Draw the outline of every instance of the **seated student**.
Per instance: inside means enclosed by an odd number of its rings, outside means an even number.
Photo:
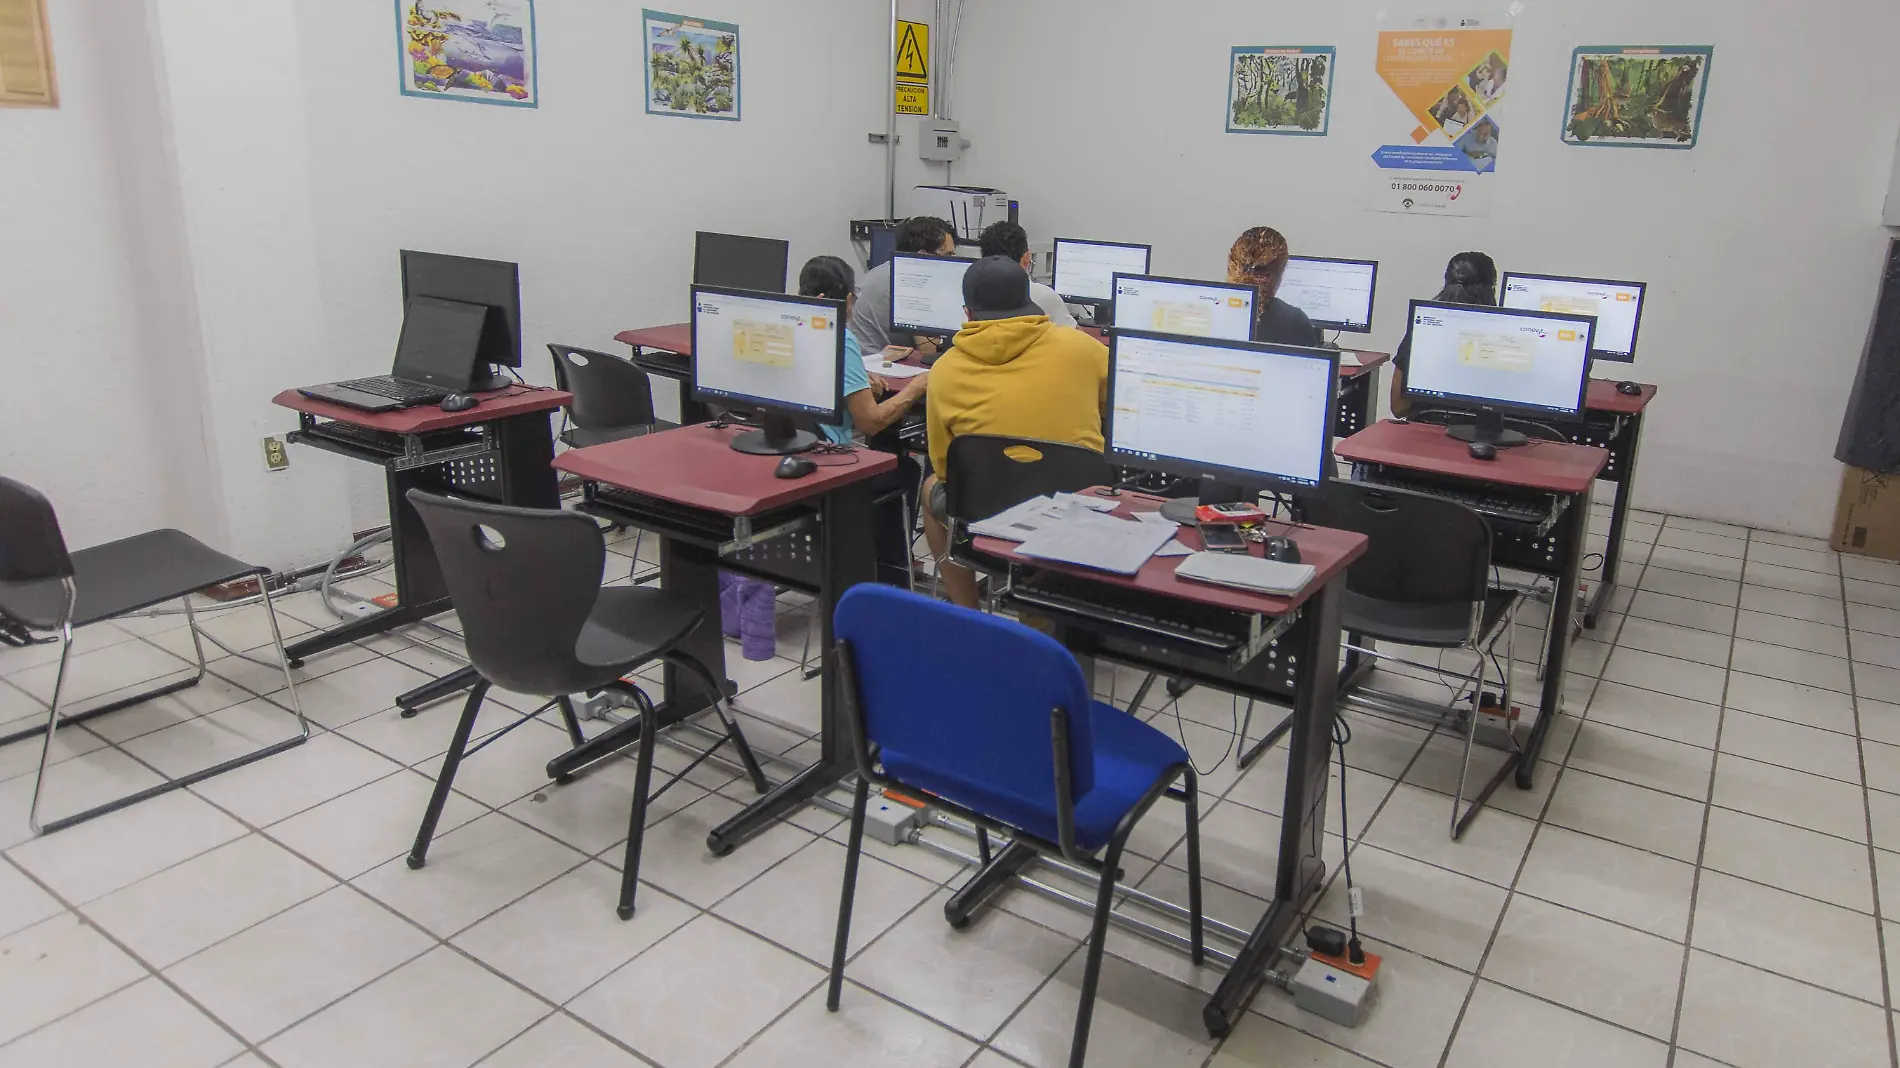
[[[1445,270],[1443,288],[1433,299],[1437,301],[1496,307],[1499,303],[1496,289],[1498,278],[1497,270],[1493,259],[1482,252],[1463,252],[1452,257]],[[1412,407],[1404,393],[1405,378],[1409,367],[1411,338],[1409,329],[1394,355],[1390,399],[1393,416],[1406,417]]]
[[[1290,257],[1290,250],[1286,240],[1276,229],[1256,227],[1244,232],[1231,247],[1228,268],[1228,282],[1254,287],[1257,293],[1252,341],[1318,348],[1323,344],[1323,335],[1304,312],[1277,297]]]
[[[860,290],[855,312],[850,319],[851,332],[866,350],[876,353],[893,344],[915,346],[923,356],[934,354],[937,350],[934,340],[913,338],[910,334],[893,334],[891,321],[892,301],[892,277],[890,263],[884,263],[866,272]],[[895,248],[898,253],[937,256],[953,256],[956,248],[954,232],[949,223],[930,217],[917,217],[905,221],[898,229]]]
[[[982,257],[1000,256],[1017,262],[1026,273],[1032,271],[1033,259],[1026,231],[1016,223],[1004,221],[993,224],[984,230],[980,237]],[[1049,318],[1058,327],[1075,327],[1077,322],[1067,305],[1051,287],[1036,282],[1031,278],[1031,299]]]
[[[978,601],[975,577],[968,569],[948,561],[947,488],[942,481],[952,440],[963,434],[996,434],[1075,444],[1100,452],[1104,447],[1103,414],[1107,399],[1107,348],[1084,332],[1055,327],[1031,300],[1028,274],[1008,257],[988,257],[971,266],[963,280],[967,323],[955,338],[953,348],[934,366],[927,405],[929,449],[934,471],[925,488],[927,504],[926,532],[952,602],[974,608]]]

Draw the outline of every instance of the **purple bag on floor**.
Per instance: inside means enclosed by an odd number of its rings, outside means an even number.
[[[776,655],[776,588],[770,583],[721,572],[719,577],[721,593],[721,630],[727,636],[741,639],[743,658],[752,661],[768,661]]]

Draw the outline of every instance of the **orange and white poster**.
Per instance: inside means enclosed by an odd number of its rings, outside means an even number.
[[[1483,27],[1476,19],[1432,19],[1410,29],[1379,32],[1376,69],[1391,93],[1381,104],[1381,127],[1391,131],[1371,156],[1376,170],[1367,210],[1412,214],[1468,216],[1488,215],[1498,169],[1504,128],[1501,114],[1510,81],[1512,29]]]

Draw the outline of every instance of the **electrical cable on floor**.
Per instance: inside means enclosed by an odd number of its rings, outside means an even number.
[[[393,539],[393,527],[388,527],[360,538],[332,560],[324,572],[318,588],[323,605],[339,619],[353,618],[333,602],[332,587],[337,571],[342,561],[374,545]]]
[[[1208,769],[1203,770],[1194,763],[1192,751],[1185,740],[1185,725],[1180,709],[1180,698],[1176,697],[1170,701],[1177,724],[1177,737],[1184,751],[1188,753],[1190,764],[1199,776],[1209,776],[1223,765],[1234,751],[1240,731],[1240,717],[1238,709],[1238,696],[1232,694],[1230,708],[1233,718],[1233,723],[1227,745],[1220,757]]]
[[[1344,844],[1342,856],[1342,870],[1347,888],[1349,933],[1348,960],[1355,965],[1363,964],[1366,959],[1357,926],[1357,914],[1361,910],[1359,896],[1354,886],[1351,868],[1352,837],[1348,809],[1345,748],[1351,741],[1352,731],[1344,716],[1336,714],[1333,726],[1333,740],[1338,751],[1340,768],[1340,803]]]

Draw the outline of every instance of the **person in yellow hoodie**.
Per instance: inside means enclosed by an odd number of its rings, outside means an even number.
[[[948,546],[945,475],[950,444],[959,435],[994,434],[1076,444],[1099,452],[1104,448],[1103,415],[1107,399],[1108,349],[1083,331],[1055,327],[1032,299],[1029,277],[1019,264],[999,255],[977,261],[964,273],[963,286],[968,321],[954,339],[953,346],[932,368],[927,405],[929,448],[934,473],[926,484],[927,515],[926,532],[935,558],[946,562]],[[951,601],[976,608],[978,596],[974,574],[958,564],[943,562],[942,575]]]

